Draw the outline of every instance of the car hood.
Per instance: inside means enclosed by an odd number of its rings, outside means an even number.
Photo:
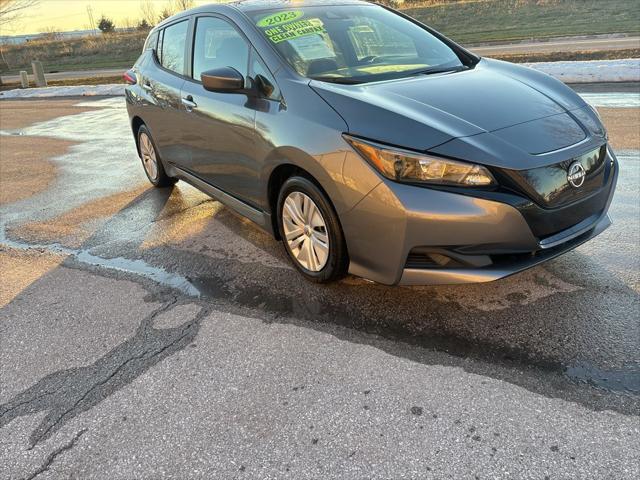
[[[548,158],[543,155],[588,140],[597,128],[585,124],[575,112],[589,108],[581,98],[562,83],[534,70],[504,62],[483,59],[472,69],[454,73],[429,76],[417,76],[399,80],[359,85],[343,85],[314,81],[309,84],[325,101],[343,117],[348,126],[348,133],[388,144],[425,152],[439,146],[439,153],[447,149],[442,147],[454,140],[477,136],[470,148],[484,148],[494,150],[483,157],[486,164],[510,168],[523,168],[523,159],[527,168],[546,162]]]

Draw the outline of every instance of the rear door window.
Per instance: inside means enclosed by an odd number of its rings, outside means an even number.
[[[186,41],[188,30],[188,20],[171,25],[165,28],[162,43],[160,60],[163,67],[181,75],[184,75],[185,53]]]
[[[201,73],[215,68],[232,67],[246,77],[248,72],[249,45],[242,35],[228,22],[216,17],[199,17],[197,21],[195,30],[193,62],[193,79],[200,80]]]

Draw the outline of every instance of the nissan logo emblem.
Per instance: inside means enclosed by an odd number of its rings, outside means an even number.
[[[582,186],[584,182],[586,176],[586,172],[584,168],[578,160],[570,165],[567,174],[567,180],[573,187],[578,188]]]

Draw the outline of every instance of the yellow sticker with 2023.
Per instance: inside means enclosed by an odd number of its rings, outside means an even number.
[[[272,27],[266,28],[264,32],[268,39],[274,43],[278,43],[287,40],[314,34],[322,34],[327,32],[322,21],[318,18],[310,18],[286,23]]]
[[[258,21],[257,26],[262,28],[266,28],[275,26],[295,20],[303,16],[304,12],[300,10],[296,10],[294,11],[278,12],[278,13],[267,16]]]

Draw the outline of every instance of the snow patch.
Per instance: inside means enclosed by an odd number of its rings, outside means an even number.
[[[122,84],[106,84],[104,85],[89,85],[67,86],[59,86],[39,88],[20,89],[16,89],[0,92],[0,99],[19,98],[36,98],[57,97],[80,96],[124,96],[124,89],[126,85]]]
[[[577,61],[573,62],[555,62],[525,63],[524,65],[546,73],[566,83],[592,83],[615,82],[636,82],[640,81],[640,59],[621,59],[619,60]]]

